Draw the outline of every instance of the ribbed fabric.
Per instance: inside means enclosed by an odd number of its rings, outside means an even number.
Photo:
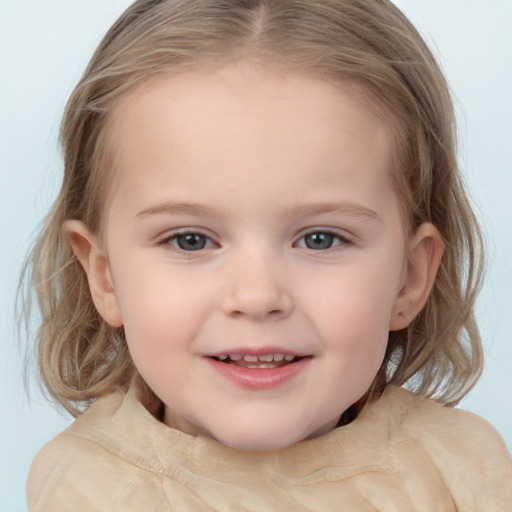
[[[434,401],[418,397],[400,388],[390,386],[379,400],[365,407],[355,421],[324,436],[275,451],[245,451],[232,449],[208,438],[191,436],[169,428],[150,415],[140,402],[134,389],[109,395],[96,402],[67,429],[44,447],[33,462],[26,487],[30,512],[129,512],[272,511],[295,512],[307,511],[368,512],[512,512],[512,463],[503,441],[490,425],[473,414],[441,406]]]

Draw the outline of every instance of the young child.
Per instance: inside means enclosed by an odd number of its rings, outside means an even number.
[[[32,254],[32,276],[44,320],[37,341],[41,379],[50,394],[78,419],[44,448],[32,465],[27,485],[30,511],[235,511],[503,511],[512,509],[512,465],[504,443],[490,426],[474,415],[451,408],[472,388],[482,369],[482,350],[472,311],[480,279],[480,234],[457,170],[453,111],[445,79],[421,37],[396,7],[386,0],[137,0],[107,33],[68,103],[62,126],[65,172],[62,188]]]

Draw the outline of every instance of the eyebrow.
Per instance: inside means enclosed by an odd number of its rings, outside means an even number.
[[[364,221],[381,220],[380,216],[374,210],[358,204],[350,202],[331,202],[333,203],[301,204],[292,207],[287,210],[287,214],[291,217],[305,217],[323,214],[339,214],[359,218]]]
[[[329,203],[300,204],[285,209],[285,216],[290,218],[303,217],[325,214],[339,214],[359,218],[363,221],[381,220],[379,215],[373,210],[358,204],[349,202],[333,202]],[[201,204],[193,203],[165,202],[153,206],[143,210],[135,216],[139,218],[144,218],[155,215],[186,215],[216,217],[221,217],[222,213],[214,208]]]
[[[181,203],[165,202],[148,208],[138,213],[136,216],[140,218],[144,218],[149,216],[161,214],[174,215],[212,216],[218,217],[220,215],[218,211],[210,207],[204,205],[193,203]]]

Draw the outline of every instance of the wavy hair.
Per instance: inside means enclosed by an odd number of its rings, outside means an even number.
[[[433,289],[426,306],[405,330],[390,333],[386,356],[365,401],[379,394],[388,384],[409,385],[413,391],[453,406],[472,388],[482,369],[482,349],[473,309],[482,274],[482,243],[479,228],[469,202],[457,163],[454,112],[447,83],[429,48],[405,16],[389,0],[139,0],[129,7],[104,37],[67,104],[60,133],[64,156],[63,185],[28,259],[23,280],[35,291],[42,318],[35,342],[41,382],[51,396],[75,416],[92,401],[120,387],[124,388],[136,372],[121,329],[114,329],[103,320],[92,303],[86,276],[63,236],[61,227],[66,219],[81,219],[93,232],[101,231],[102,213],[113,173],[108,148],[110,115],[120,98],[139,84],[160,73],[169,74],[214,67],[245,59],[286,71],[305,73],[336,83],[355,83],[363,104],[387,121],[395,149],[394,181],[403,205],[403,213],[410,235],[423,222],[432,222],[441,234],[446,248]]]

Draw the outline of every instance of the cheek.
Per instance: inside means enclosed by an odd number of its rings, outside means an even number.
[[[353,366],[373,368],[377,372],[383,359],[388,339],[391,313],[399,288],[399,271],[384,272],[376,270],[372,271],[367,266],[365,271],[359,272],[354,270],[341,274],[336,278],[317,283],[319,289],[323,288],[324,292],[312,299],[307,307],[312,321],[317,328],[319,337],[328,348],[339,356],[339,360]]]
[[[135,366],[142,377],[158,396],[163,397],[170,386],[176,394],[184,392],[183,388],[188,381],[187,368],[187,357],[191,349],[191,341],[195,335],[195,323],[191,321],[189,312],[184,309],[184,302],[189,303],[175,294],[170,293],[161,283],[146,282],[145,287],[124,289],[120,302],[124,320],[124,328],[127,345]]]
[[[154,371],[161,367],[167,369],[171,366],[177,366],[192,352],[196,349],[196,340],[200,338],[201,330],[211,316],[216,303],[216,287],[197,272],[188,273],[182,269],[174,270],[165,264],[126,258],[124,262],[116,269],[116,289],[123,319],[126,339],[129,350],[136,365],[142,373],[142,365],[149,367],[154,366]]]
[[[339,324],[356,325],[364,332],[377,328],[387,330],[392,309],[400,289],[400,273],[399,269],[388,268],[384,269],[374,269],[370,266],[361,265],[360,268],[348,268],[333,275],[327,275],[322,279],[316,278],[315,283],[316,291],[311,298],[309,308],[316,311],[317,315],[323,317],[322,323],[327,326],[331,325],[335,328],[340,328]]]
[[[325,385],[333,389],[333,396],[340,396],[333,401],[341,411],[359,399],[371,385],[383,361],[389,337],[389,307],[383,307],[383,302],[388,298],[379,295],[370,288],[360,286],[347,296],[323,303],[323,307],[319,304],[318,314],[321,319],[319,336],[323,344],[323,353],[327,370],[324,372]],[[341,395],[335,390],[345,390]],[[352,283],[355,287],[358,283]]]
[[[188,293],[179,280],[166,275],[165,271],[156,272],[154,266],[148,265],[137,265],[137,262],[126,261],[116,268],[115,282],[116,291],[123,321],[127,343],[134,360],[146,358],[159,358],[166,357],[172,347],[185,344],[193,337],[196,326],[199,307],[196,293]]]

